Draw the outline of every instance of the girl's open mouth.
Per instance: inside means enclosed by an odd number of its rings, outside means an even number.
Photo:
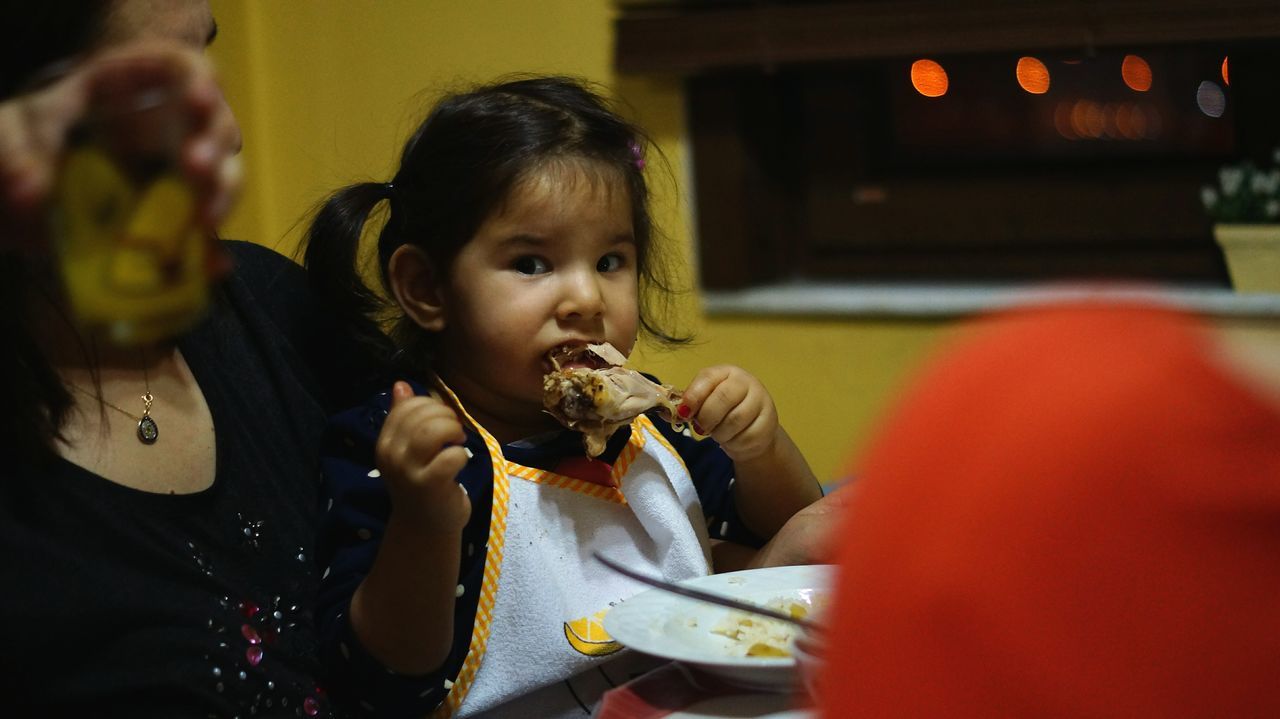
[[[576,368],[587,369],[605,369],[612,366],[621,366],[625,361],[625,357],[609,344],[575,344],[561,345],[548,352],[545,365],[546,372],[550,372]]]

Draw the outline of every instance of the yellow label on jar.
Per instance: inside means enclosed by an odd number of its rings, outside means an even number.
[[[173,174],[159,174],[139,187],[99,148],[90,144],[72,150],[65,159],[56,192],[55,227],[65,288],[74,314],[85,327],[103,331],[108,338],[120,344],[137,344],[166,339],[186,329],[200,317],[208,302],[206,238],[193,222],[194,197],[187,183]]]

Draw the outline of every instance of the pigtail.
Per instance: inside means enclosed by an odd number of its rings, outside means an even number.
[[[386,338],[381,329],[381,320],[391,307],[383,295],[373,290],[364,282],[360,243],[366,224],[378,203],[391,197],[391,185],[380,183],[361,183],[337,190],[318,209],[304,241],[303,263],[306,268],[311,287],[327,310],[357,337],[375,347],[383,347]],[[375,271],[381,276],[381,267]]]

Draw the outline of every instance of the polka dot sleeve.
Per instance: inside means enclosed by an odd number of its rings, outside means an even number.
[[[710,438],[696,439],[688,430],[677,431],[669,423],[654,415],[653,423],[682,458],[689,470],[701,503],[710,538],[730,541],[756,548],[763,546],[764,540],[749,530],[739,518],[733,496],[735,469],[732,461],[716,442]]]
[[[322,579],[317,612],[327,684],[336,703],[356,716],[420,717],[430,712],[444,700],[465,659],[476,609],[483,570],[491,495],[487,455],[479,438],[469,436],[467,444],[475,456],[458,478],[473,498],[473,515],[463,533],[463,554],[458,572],[459,590],[454,619],[455,633],[451,652],[440,668],[426,675],[407,676],[391,672],[364,649],[349,623],[348,612],[352,596],[371,568],[390,513],[390,499],[373,462],[373,449],[389,404],[389,396],[383,393],[366,405],[334,416],[326,429],[321,460],[322,477],[327,497],[327,513],[317,550]]]

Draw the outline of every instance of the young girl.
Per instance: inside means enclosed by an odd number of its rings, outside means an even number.
[[[318,287],[347,318],[374,334],[385,309],[359,279],[357,246],[365,220],[383,200],[390,211],[376,246],[383,284],[395,301],[393,337],[413,379],[332,420],[323,468],[332,496],[330,520],[319,551],[327,569],[319,616],[337,691],[354,706],[380,716],[583,716],[601,692],[639,669],[603,631],[600,620],[609,607],[644,588],[591,560],[596,551],[668,580],[684,579],[712,572],[711,539],[757,546],[821,493],[811,470],[780,426],[770,395],[756,378],[731,365],[703,369],[686,388],[677,415],[710,439],[698,441],[644,414],[614,434],[599,459],[585,457],[580,435],[562,429],[542,408],[543,380],[553,351],[606,341],[628,355],[642,330],[661,342],[678,342],[655,324],[642,287],[665,292],[655,267],[640,134],[583,84],[565,78],[537,78],[497,84],[444,99],[410,139],[391,182],[353,185],[336,193],[319,212],[308,238],[305,261]]]

